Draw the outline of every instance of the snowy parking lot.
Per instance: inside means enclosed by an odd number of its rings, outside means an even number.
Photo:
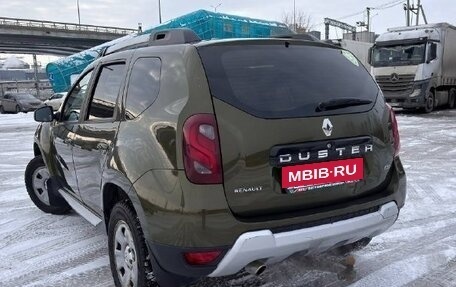
[[[269,267],[263,275],[256,277],[243,273],[228,278],[213,280],[204,280],[195,286],[332,286],[374,286],[379,287],[402,286],[456,286],[456,111],[442,110],[429,115],[410,113],[398,115],[402,141],[401,157],[408,175],[408,195],[405,208],[401,212],[399,219],[389,231],[373,240],[367,248],[354,254],[356,263],[354,271],[345,270],[340,258],[328,255],[313,257],[295,256],[280,264]],[[33,113],[13,115],[0,115],[0,286],[113,286],[108,257],[107,240],[104,230],[95,228],[75,213],[64,216],[46,215],[36,208],[26,193],[23,176],[26,165],[33,155],[32,147],[34,130],[37,124],[33,120]]]

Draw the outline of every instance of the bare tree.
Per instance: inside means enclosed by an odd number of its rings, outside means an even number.
[[[314,24],[313,23],[312,16],[308,14],[301,10],[296,10],[296,14],[294,15],[293,11],[289,12],[283,12],[282,18],[282,22],[286,24],[289,28],[297,32],[298,33],[302,33],[309,32],[312,28]]]

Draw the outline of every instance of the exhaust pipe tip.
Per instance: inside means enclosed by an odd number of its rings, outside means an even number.
[[[245,269],[248,273],[253,275],[258,276],[262,274],[266,269],[266,265],[262,264],[264,263],[260,261],[254,261],[246,266]]]

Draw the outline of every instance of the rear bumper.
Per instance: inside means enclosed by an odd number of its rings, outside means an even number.
[[[145,201],[141,202],[142,206],[150,207],[145,209],[139,206],[138,210],[143,210],[144,216],[140,218],[148,245],[159,266],[167,272],[181,276],[197,278],[209,276],[218,276],[222,261],[226,262],[237,247],[242,238],[258,237],[257,232],[266,233],[274,244],[258,250],[261,255],[249,257],[234,268],[239,270],[252,261],[266,259],[265,263],[271,264],[282,260],[293,253],[303,251],[311,254],[354,242],[364,238],[376,236],[393,224],[398,216],[388,217],[384,206],[394,202],[397,210],[404,206],[406,194],[406,176],[400,158],[395,158],[391,173],[391,178],[387,178],[384,186],[382,185],[370,195],[334,205],[329,205],[322,208],[288,213],[281,217],[257,217],[248,221],[243,221],[233,216],[226,205],[223,189],[212,186],[202,186],[198,189],[183,189],[182,193],[175,196],[179,203],[185,202],[187,212],[150,208],[152,203]],[[223,254],[208,266],[190,266],[184,259],[183,252],[200,252],[221,250]],[[135,191],[144,191],[143,198],[150,197],[151,188],[154,184],[150,179],[161,178],[173,178],[170,170],[152,176],[144,176],[135,183]],[[296,237],[297,243],[284,249],[282,243],[282,236],[308,231],[309,238]],[[211,198],[210,205],[211,209],[199,211],[201,206],[192,207],[191,203],[200,203],[202,198]],[[331,236],[315,234],[315,231],[335,232],[333,228],[337,229],[336,235]],[[186,174],[179,174],[180,178],[181,183],[186,181]],[[279,248],[281,254],[277,254],[270,250]],[[366,216],[369,224],[361,226],[358,221],[364,224]],[[377,223],[372,223],[371,217],[378,218]],[[165,202],[172,206],[170,200]],[[336,228],[343,225],[342,230]]]
[[[245,233],[240,236],[209,277],[214,277],[225,276],[237,273],[248,264],[254,261],[263,260],[265,264],[270,264],[279,262],[297,252],[303,251],[307,254],[311,254],[320,253],[333,248],[355,242],[365,238],[371,238],[382,233],[394,224],[398,216],[399,210],[396,202],[390,202],[380,207],[379,211],[369,214],[329,224],[287,232],[274,234],[269,230],[264,230]]]

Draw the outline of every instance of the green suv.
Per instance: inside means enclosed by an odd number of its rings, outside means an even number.
[[[364,245],[394,224],[406,198],[406,177],[399,157],[400,141],[394,113],[386,103],[378,86],[363,66],[350,52],[321,42],[287,38],[200,41],[191,30],[177,29],[144,36],[110,47],[82,73],[69,92],[60,110],[54,114],[49,106],[35,111],[35,120],[41,122],[35,134],[34,158],[27,167],[25,177],[28,193],[35,204],[44,212],[62,214],[75,210],[94,225],[103,224],[107,230],[111,268],[116,286],[178,286],[188,284],[202,277],[218,277],[234,274],[243,269],[259,274],[269,265],[283,260],[295,253],[314,254],[333,249]]]

